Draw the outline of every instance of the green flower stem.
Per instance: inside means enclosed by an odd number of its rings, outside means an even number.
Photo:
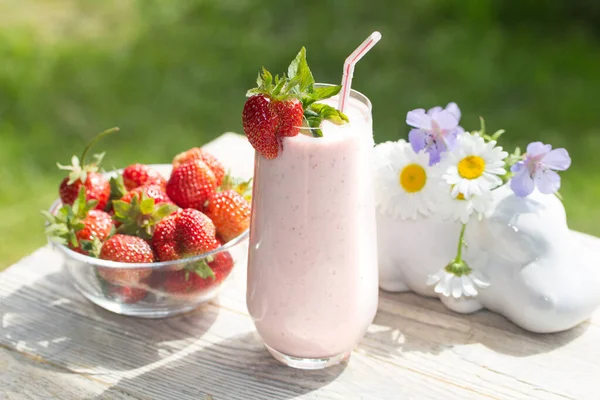
[[[462,251],[464,244],[464,236],[467,224],[462,224],[462,227],[460,232],[458,244],[457,253],[456,257],[454,261],[458,263],[462,261]]]
[[[445,267],[446,272],[450,273],[457,276],[469,275],[472,271],[466,262],[462,260],[462,252],[464,244],[464,236],[467,224],[463,224],[460,232],[457,249],[457,254],[455,258]]]
[[[98,141],[104,137],[117,132],[119,131],[119,127],[114,127],[109,129],[108,129],[96,135],[87,145],[84,149],[82,155],[80,159],[80,165],[85,165],[84,161],[86,156],[89,151]]]

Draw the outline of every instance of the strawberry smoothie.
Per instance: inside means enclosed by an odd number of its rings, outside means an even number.
[[[320,368],[344,360],[363,336],[375,316],[378,299],[378,279],[375,218],[370,159],[373,145],[371,107],[367,97],[353,91],[344,111],[351,123],[339,126],[327,121],[321,125],[323,137],[317,138],[302,133],[283,139],[283,148],[277,158],[269,160],[257,154],[255,164],[253,208],[251,223],[248,278],[247,305],[259,333],[273,355],[284,363],[301,368]],[[338,101],[337,96],[322,102],[335,107]]]

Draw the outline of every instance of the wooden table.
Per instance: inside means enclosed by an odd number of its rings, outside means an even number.
[[[379,311],[373,325],[347,364],[320,371],[300,371],[282,366],[269,355],[256,335],[245,305],[245,265],[238,266],[233,279],[217,300],[185,315],[159,320],[146,320],[116,315],[91,304],[72,288],[67,278],[61,271],[61,257],[45,246],[0,274],[0,399],[187,399],[244,400],[273,399],[513,399],[600,399],[600,312],[589,321],[567,332],[545,335],[527,333],[500,316],[486,311],[467,316],[448,311],[439,301],[410,294],[381,293]],[[248,176],[252,172],[253,152],[242,137],[228,133],[208,145],[209,150],[224,160],[236,174]]]

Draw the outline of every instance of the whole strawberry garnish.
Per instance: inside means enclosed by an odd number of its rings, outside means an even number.
[[[112,202],[114,218],[118,225],[117,232],[140,237],[147,240],[151,239],[157,225],[162,219],[175,212],[178,208],[175,204],[171,202],[159,186],[154,185],[152,186],[145,186],[134,189],[120,200],[116,200]]]
[[[194,147],[175,156],[172,163],[173,169],[174,169],[187,162],[194,160],[201,160],[212,170],[217,180],[217,186],[220,186],[226,173],[225,168],[219,160],[211,154],[200,148]]]
[[[157,226],[152,239],[152,245],[159,260],[164,261],[175,260],[202,254],[215,249],[219,245],[215,236],[215,228],[213,223],[206,215],[199,211],[194,209],[185,209],[163,219]]]
[[[97,200],[96,208],[102,210],[105,208],[110,196],[110,185],[108,179],[102,175],[98,173],[100,163],[105,153],[99,154],[94,156],[94,161],[89,164],[85,164],[86,155],[95,143],[103,137],[118,131],[118,128],[112,128],[97,135],[88,143],[83,152],[81,158],[72,157],[70,166],[57,165],[61,169],[70,171],[69,175],[60,183],[59,194],[63,204],[73,204],[78,195],[81,187],[85,188],[86,200]]]
[[[249,98],[244,105],[242,116],[243,129],[250,143],[257,152],[267,159],[273,159],[277,157],[280,145],[277,130],[279,123],[278,115],[271,109],[271,97],[265,94],[258,94]]]
[[[290,137],[295,136],[299,133],[299,127],[303,125],[304,111],[303,106],[301,101],[295,98],[288,99],[290,100],[274,101],[271,104],[272,109],[278,117],[279,123],[277,130],[277,136],[286,136]]]
[[[317,137],[323,135],[318,126],[326,119],[338,124],[348,123],[347,117],[341,112],[330,106],[315,102],[337,95],[342,86],[329,86],[314,88],[314,79],[306,61],[306,52],[303,47],[288,68],[288,74],[274,77],[264,67],[257,80],[258,87],[247,91],[248,99],[244,106],[242,114],[242,121],[245,134],[255,150],[268,159],[276,158],[278,154],[283,148],[282,138],[295,136],[300,132],[300,128],[305,125],[312,128],[311,133]]]
[[[53,215],[45,211],[42,212],[49,224],[46,229],[46,234],[51,237],[55,241],[66,245],[73,250],[82,254],[89,255],[96,257],[98,256],[102,242],[107,239],[114,229],[114,225],[110,215],[103,211],[95,209],[98,200],[92,200],[86,201],[86,193],[85,188],[81,187],[79,195],[72,205],[66,204]]]
[[[151,247],[147,241],[138,237],[120,234],[116,234],[107,240],[103,245],[100,254],[101,259],[124,263],[149,263],[154,262],[154,255]],[[120,268],[98,267],[98,273],[102,278],[110,283],[125,286],[136,284],[153,273],[151,268]]]
[[[164,188],[166,185],[166,179],[157,171],[148,165],[137,163],[128,166],[124,169],[122,174],[125,187],[128,191],[142,186],[151,185],[158,185]]]
[[[233,190],[226,190],[221,192],[217,192],[210,197],[205,208],[206,215],[212,220],[219,236],[226,242],[230,241],[244,232],[249,228],[251,208],[249,203],[237,192]]]
[[[207,164],[200,160],[192,160],[179,166],[173,170],[167,185],[167,194],[172,201],[179,206],[183,208],[192,208],[202,210],[207,199],[216,191],[217,185],[217,179],[212,171]]]

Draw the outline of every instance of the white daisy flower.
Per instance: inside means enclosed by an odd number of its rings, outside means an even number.
[[[506,173],[504,160],[508,155],[500,146],[496,146],[496,141],[486,142],[480,135],[465,133],[459,137],[458,143],[452,151],[443,159],[441,167],[443,172],[442,178],[452,187],[452,196],[457,197],[460,193],[468,200],[474,195],[480,195],[502,184],[500,176]]]
[[[476,271],[471,271],[460,276],[447,271],[447,267],[440,270],[428,278],[427,283],[428,286],[435,285],[435,292],[449,298],[451,296],[456,299],[463,297],[474,297],[478,295],[478,288],[483,289],[491,286],[488,282],[484,280],[480,274]]]
[[[479,220],[480,220],[493,209],[493,197],[491,191],[485,191],[478,195],[473,195],[468,199],[460,192],[455,198],[451,194],[451,189],[442,189],[440,194],[439,203],[439,210],[440,214],[443,218],[462,222],[460,223],[466,224],[469,220],[471,215],[476,214]]]
[[[436,190],[439,190],[439,168],[429,166],[429,155],[423,151],[415,153],[410,144],[403,140],[383,143],[374,147],[374,176],[376,200],[377,206],[380,211],[395,218],[416,219],[418,215],[426,216],[435,209]]]

